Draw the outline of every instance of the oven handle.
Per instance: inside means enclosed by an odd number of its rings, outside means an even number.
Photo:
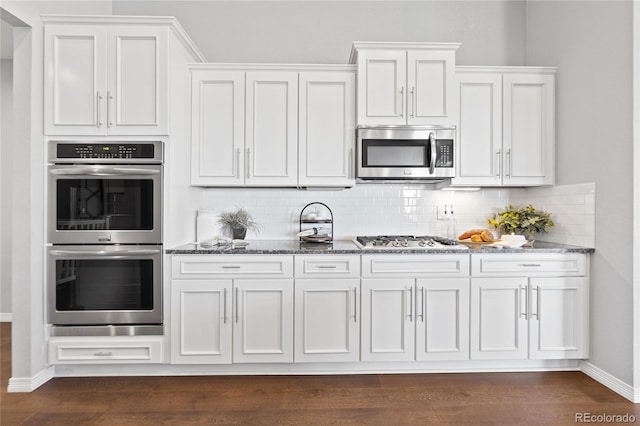
[[[110,167],[106,168],[98,167],[80,167],[76,166],[74,167],[55,169],[50,170],[50,173],[56,175],[80,175],[103,176],[141,175],[151,175],[160,173],[159,169],[124,168],[120,167]]]
[[[103,255],[107,258],[119,258],[124,256],[137,255],[153,255],[161,253],[161,250],[157,249],[127,249],[123,250],[114,251],[100,250],[51,250],[50,254],[58,256],[86,256]]]

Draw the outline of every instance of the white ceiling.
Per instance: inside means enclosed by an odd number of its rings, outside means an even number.
[[[13,59],[13,26],[0,18],[0,59]]]

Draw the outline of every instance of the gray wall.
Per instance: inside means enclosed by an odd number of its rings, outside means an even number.
[[[113,4],[113,14],[128,15],[169,15],[177,18],[210,62],[347,63],[352,41],[405,41],[462,42],[457,58],[459,64],[488,65],[522,65],[524,61],[524,1],[274,1],[167,1],[157,2],[116,0]]]
[[[557,157],[556,168],[557,184],[596,182],[596,252],[592,257],[590,363],[628,384],[633,385],[633,288],[633,259],[632,255],[633,233],[633,161],[632,48],[633,26],[632,1],[529,1],[526,8],[527,28],[526,63],[540,65],[557,65],[559,69],[557,85]]]

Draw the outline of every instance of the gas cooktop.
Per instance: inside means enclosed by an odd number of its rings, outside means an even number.
[[[421,236],[399,235],[385,235],[383,236],[358,236],[354,241],[359,248],[366,249],[456,249],[460,249],[464,250],[469,248],[461,244],[454,240],[435,236]]]

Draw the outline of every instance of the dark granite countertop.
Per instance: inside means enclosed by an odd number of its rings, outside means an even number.
[[[359,248],[350,240],[337,240],[330,243],[304,243],[294,240],[248,240],[248,245],[243,247],[221,246],[205,247],[197,243],[190,243],[167,249],[166,254],[409,254],[417,254],[436,253],[441,254],[488,253],[594,253],[593,248],[560,244],[541,241],[536,241],[532,247],[512,248],[499,248],[473,244],[469,244],[467,249],[456,248],[450,249],[374,249],[364,250]]]

